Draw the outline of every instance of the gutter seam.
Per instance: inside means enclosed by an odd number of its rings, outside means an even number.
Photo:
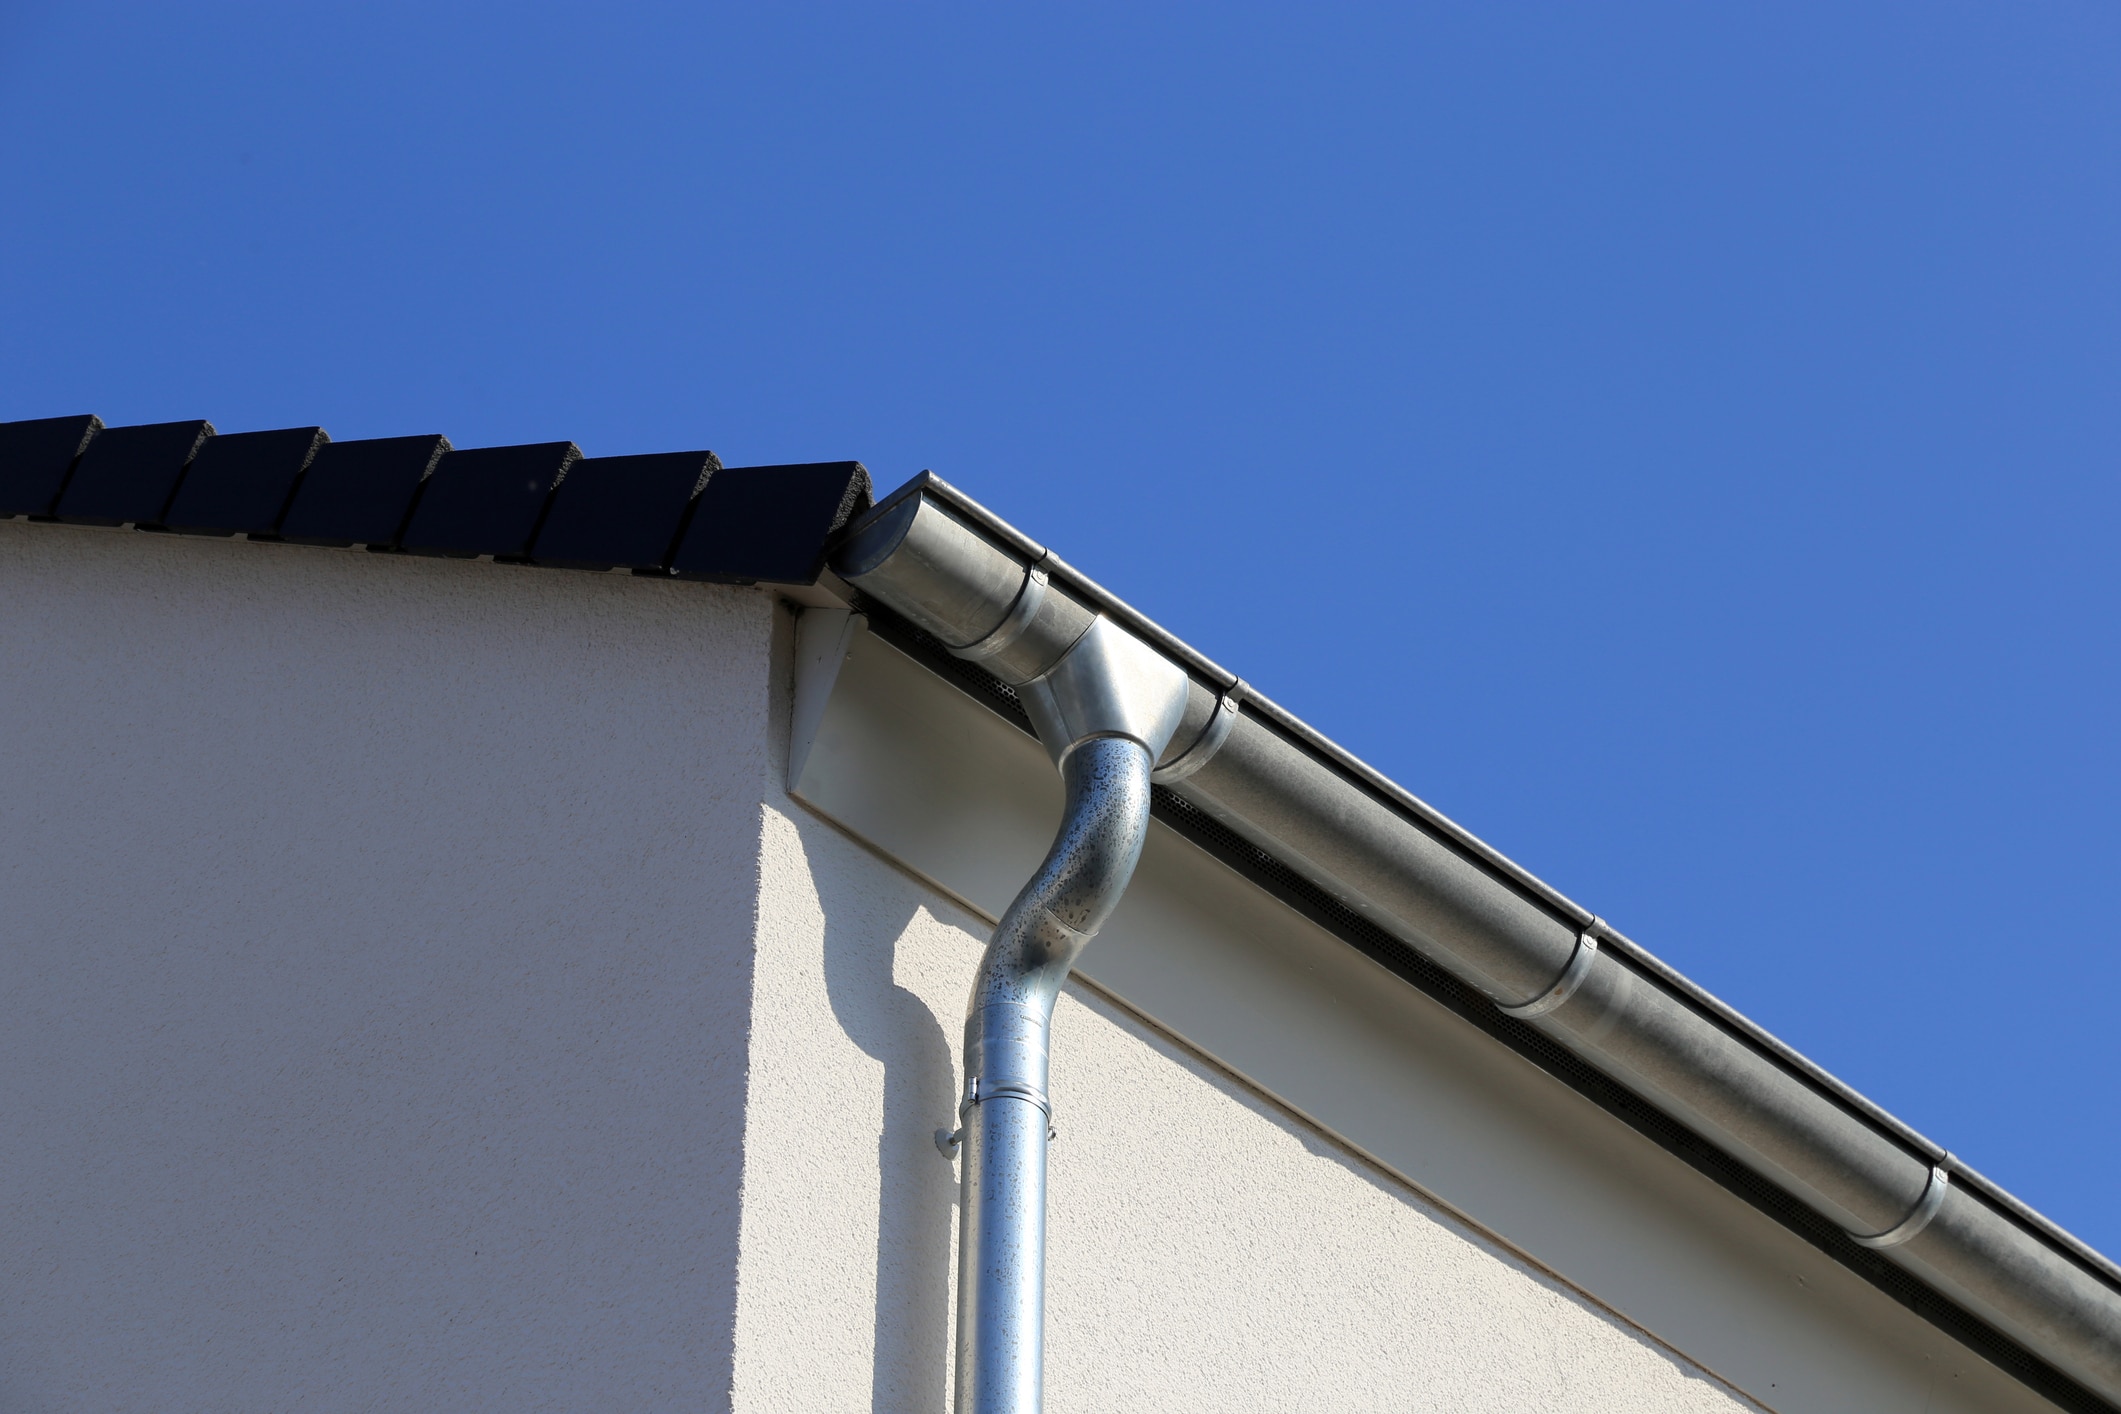
[[[1941,1208],[1948,1190],[1952,1157],[1949,1153],[1931,1167],[1929,1180],[1915,1206],[1902,1221],[1886,1231],[1870,1235],[1850,1234],[1851,1240],[1861,1246],[1872,1249],[1884,1249],[1899,1246],[1920,1235]]]
[[[1594,917],[1579,934],[1576,947],[1563,971],[1546,991],[1525,1002],[1517,1004],[1497,1004],[1497,1010],[1519,1021],[1528,1021],[1555,1011],[1573,997],[1589,974],[1598,950],[1598,932],[1603,926],[1603,921]]]

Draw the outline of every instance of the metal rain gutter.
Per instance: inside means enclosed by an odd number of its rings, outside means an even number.
[[[1014,687],[1065,774],[1068,757],[1034,687],[1095,624],[1179,675],[1184,709],[1164,741],[1133,736],[1157,762],[1154,778],[1193,807],[1657,1109],[2089,1391],[2121,1409],[2121,1269],[1787,1047],[1582,908],[1324,738],[932,474],[922,473],[853,525],[833,560],[841,580]],[[1036,1410],[1035,1378],[1027,1403],[967,1403],[966,1314],[987,1311],[986,1270],[974,1260],[974,1164],[967,1155],[965,1281],[961,1289],[959,1410]],[[1054,871],[1077,820],[1098,814],[1071,779],[1062,839],[998,931],[989,962]],[[971,1103],[966,1135],[973,1142],[985,1104]],[[1132,868],[1132,853],[1109,895],[1114,903]],[[968,1077],[980,1002],[968,1024]],[[1073,951],[1047,975],[1057,989]],[[1043,1191],[1043,1117],[1035,1158]],[[973,1367],[975,1398],[993,1388]]]
[[[945,1148],[963,1148],[955,1401],[959,1414],[1033,1414],[1041,1408],[1047,1155],[1052,1109],[1048,1091],[1051,1018],[1063,983],[1076,959],[1120,901],[1139,860],[1149,827],[1152,766],[1177,731],[1189,697],[1186,672],[1117,624],[1048,589],[1048,579],[950,520],[886,521],[850,539],[840,552],[841,574],[930,628],[960,658],[980,662],[1015,688],[1064,780],[1063,822],[1045,859],[1000,920],[980,963],[968,1003],[963,1058],[966,1081],[957,1134],[938,1136]]]

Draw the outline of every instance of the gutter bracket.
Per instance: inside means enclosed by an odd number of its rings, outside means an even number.
[[[867,629],[867,617],[843,608],[802,606],[795,626],[794,681],[788,746],[786,788],[792,793],[796,792],[840,672],[859,634]]]

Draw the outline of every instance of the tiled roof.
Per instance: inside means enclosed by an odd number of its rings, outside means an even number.
[[[831,535],[872,501],[869,476],[857,461],[725,468],[711,451],[585,458],[572,442],[458,450],[439,434],[339,442],[314,427],[218,435],[204,420],[105,428],[99,418],[85,415],[0,423],[0,516],[156,530],[455,557],[491,556],[515,562],[731,582],[816,583]]]

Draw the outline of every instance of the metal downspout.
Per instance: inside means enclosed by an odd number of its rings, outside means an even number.
[[[1125,737],[1095,737],[1071,751],[1062,765],[1068,800],[1061,829],[1044,863],[1004,915],[982,960],[968,1006],[963,1050],[967,1079],[961,1111],[963,1155],[955,1407],[964,1414],[1028,1414],[1041,1408],[1046,1172],[1051,1106],[1047,1092],[1050,1020],[1061,985],[1077,956],[1117,903],[1137,863],[1148,823],[1150,759],[1142,743]]]
[[[955,1406],[959,1414],[1036,1414],[1041,1409],[1047,1156],[1052,1112],[1048,1086],[1051,1018],[1062,986],[1077,957],[1116,907],[1134,872],[1149,828],[1152,770],[1187,715],[1189,683],[1185,672],[1108,619],[1047,591],[1047,579],[953,522],[928,522],[916,536],[909,519],[843,548],[840,573],[851,582],[938,632],[959,656],[980,660],[1012,682],[1064,781],[1066,806],[1050,852],[1001,919],[982,957],[968,1001],[963,1058],[966,1081],[960,1107],[961,1207]],[[1016,580],[998,623],[990,605],[967,604],[970,620],[938,611],[931,590],[938,569],[946,581]]]

